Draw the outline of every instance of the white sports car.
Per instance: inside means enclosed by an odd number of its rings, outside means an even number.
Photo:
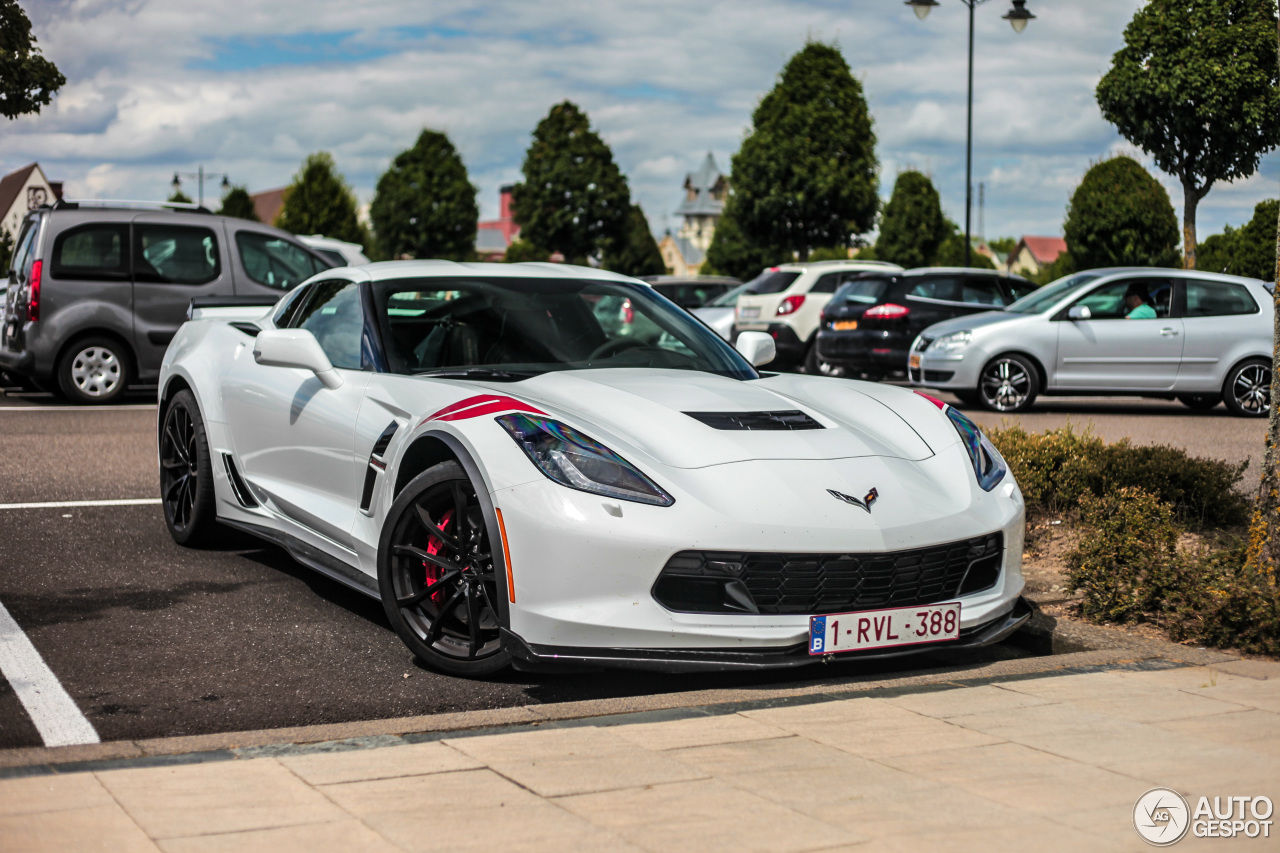
[[[160,382],[159,457],[164,516],[175,541],[192,546],[208,539],[220,523],[280,544],[298,561],[382,601],[391,622],[411,651],[438,670],[465,675],[566,663],[685,670],[792,666],[842,656],[886,656],[936,648],[988,645],[1009,636],[1031,613],[1020,592],[1024,501],[998,452],[964,415],[916,392],[888,386],[811,376],[759,373],[775,349],[766,333],[743,333],[735,348],[642,282],[598,270],[561,265],[403,261],[327,270],[287,294],[271,310],[194,306],[165,356]]]

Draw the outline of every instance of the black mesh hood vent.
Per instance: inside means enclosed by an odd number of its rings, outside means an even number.
[[[684,412],[689,416],[713,428],[721,430],[781,430],[785,431],[819,429],[824,428],[821,424],[803,412],[796,410],[765,412]]]

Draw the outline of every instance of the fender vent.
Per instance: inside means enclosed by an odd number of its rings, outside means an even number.
[[[393,421],[383,432],[375,443],[372,452],[373,456],[382,457],[388,448],[391,441],[398,429],[398,425]]]
[[[368,513],[371,505],[378,473],[384,471],[386,467],[382,459],[398,429],[398,424],[394,421],[386,427],[373,446],[369,459],[362,491],[360,506],[361,511]]]
[[[254,498],[239,474],[231,455],[223,452],[222,456],[225,468],[236,500],[245,508],[254,508],[258,506],[258,502]]]
[[[821,424],[803,412],[796,410],[767,412],[684,412],[689,416],[713,428],[721,430],[782,430],[786,431],[820,429],[824,428]]]

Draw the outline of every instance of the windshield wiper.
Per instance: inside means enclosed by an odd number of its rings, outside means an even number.
[[[519,381],[537,376],[539,372],[525,370],[525,371],[491,367],[467,367],[463,368],[443,368],[418,371],[413,374],[433,378],[468,379],[488,379],[498,381]]]

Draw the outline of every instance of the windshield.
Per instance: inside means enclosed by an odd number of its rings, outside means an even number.
[[[752,294],[772,294],[784,291],[800,276],[800,272],[785,272],[773,270],[765,270],[761,275],[747,283],[746,292]]]
[[[551,371],[606,368],[659,368],[703,371],[744,380],[759,377],[750,364],[721,338],[683,310],[645,285],[608,281],[501,278],[497,279],[417,278],[373,283],[374,300],[391,370],[397,373],[516,381]]]
[[[750,282],[734,287],[718,297],[707,303],[704,307],[735,307],[738,298],[742,293],[746,292]]]
[[[882,298],[890,282],[890,278],[871,276],[851,280],[841,286],[834,295],[831,301],[832,307],[852,302],[861,304],[874,305]]]
[[[1024,314],[1037,314],[1048,310],[1070,294],[1100,277],[1100,273],[1087,272],[1074,274],[1053,282],[1016,301],[1003,310],[1010,312]]]

